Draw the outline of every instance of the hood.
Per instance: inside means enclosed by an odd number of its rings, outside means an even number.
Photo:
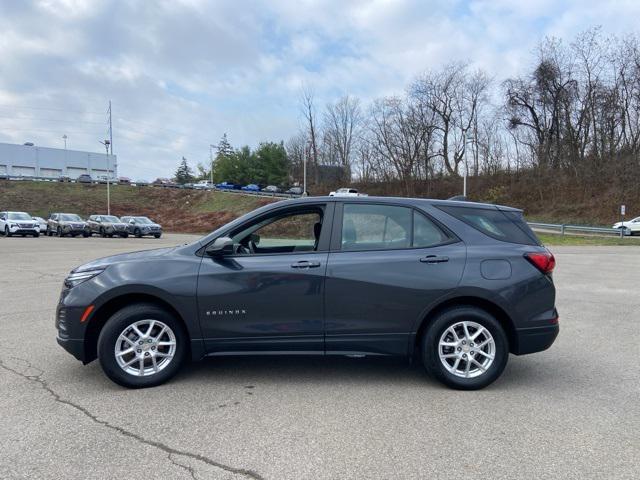
[[[177,247],[167,247],[158,249],[146,250],[116,255],[100,258],[79,266],[72,270],[72,272],[78,272],[100,268],[104,268],[110,265],[123,262],[128,262],[144,260],[154,257],[159,257],[167,254],[174,250]]]

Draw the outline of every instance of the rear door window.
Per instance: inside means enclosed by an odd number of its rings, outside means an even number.
[[[479,231],[495,239],[507,242],[528,245],[541,245],[536,236],[524,220],[521,213],[516,211],[503,211],[496,208],[480,208],[456,206],[444,205],[440,205],[436,207],[469,225]]]
[[[342,237],[341,246],[342,250],[365,250],[410,248],[411,241],[412,210],[405,207],[369,204],[348,204],[344,205],[343,214]]]

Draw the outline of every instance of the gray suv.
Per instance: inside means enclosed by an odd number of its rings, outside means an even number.
[[[162,226],[152,221],[148,217],[142,216],[121,216],[121,221],[127,225],[128,232],[139,238],[143,236],[153,236],[156,238],[160,238],[162,234]]]
[[[75,268],[66,279],[56,312],[57,342],[85,364],[97,358],[107,376],[120,385],[137,388],[157,385],[171,378],[187,359],[197,360],[208,356],[272,354],[290,355],[395,356],[419,359],[428,373],[453,389],[480,389],[497,379],[505,368],[509,354],[523,355],[548,349],[559,332],[552,272],[556,261],[523,220],[521,210],[494,205],[436,200],[364,197],[312,197],[273,203],[243,216],[191,244],[106,257]]]
[[[66,213],[51,213],[47,221],[46,235],[51,236],[55,235],[59,237],[63,237],[67,235],[74,237],[81,235],[84,237],[90,237],[90,231],[88,225],[81,217],[76,214]]]
[[[96,233],[103,237],[107,237],[111,238],[115,235],[119,236],[123,238],[127,238],[129,234],[128,231],[128,225],[117,217],[112,215],[92,215],[86,220],[91,234]]]

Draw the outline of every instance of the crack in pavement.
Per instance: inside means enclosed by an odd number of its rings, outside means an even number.
[[[176,461],[172,456],[172,454],[168,454],[168,459],[175,465],[187,471],[191,476],[194,480],[197,480],[195,469],[194,470],[191,466],[182,464]]]
[[[174,461],[171,457],[173,455],[182,456],[202,462],[208,465],[225,471],[233,474],[240,475],[257,480],[265,480],[260,474],[252,470],[232,467],[215,461],[203,455],[186,451],[176,449],[158,441],[147,439],[140,435],[108,422],[100,419],[86,408],[69,400],[63,398],[51,387],[47,381],[42,378],[44,371],[30,364],[28,361],[18,357],[10,357],[25,367],[22,372],[9,366],[0,358],[0,367],[5,370],[14,374],[30,382],[35,383],[51,395],[56,402],[69,406],[78,411],[95,423],[110,429],[124,436],[160,450],[167,453],[171,462],[189,471],[195,480],[195,473],[191,467],[180,464]],[[27,374],[29,370],[39,372],[35,374]]]

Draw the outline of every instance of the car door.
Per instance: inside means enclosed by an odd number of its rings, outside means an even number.
[[[204,257],[200,269],[197,291],[199,315],[206,349],[211,354],[227,354],[237,352],[278,352],[324,354],[324,316],[323,305],[324,283],[333,212],[333,203],[306,203],[302,206],[284,207],[249,220],[228,233],[234,244],[234,253],[223,257]]]
[[[336,206],[335,223],[325,283],[325,311],[326,353],[331,354],[353,353],[406,354],[411,333],[429,305],[457,286],[462,276],[466,257],[466,246],[450,232],[427,215],[424,211],[404,205],[382,204],[346,201]]]

